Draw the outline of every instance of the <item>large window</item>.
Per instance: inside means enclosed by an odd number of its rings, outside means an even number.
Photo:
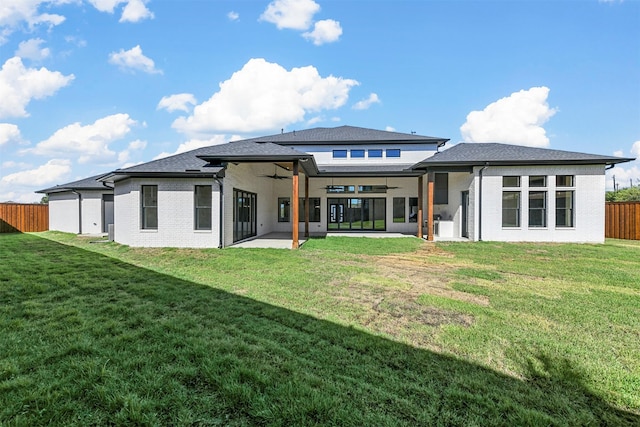
[[[309,209],[310,207],[309,216],[309,222],[321,222],[320,202],[320,198],[313,198],[309,197]],[[305,222],[305,208],[304,197],[299,198],[299,211],[300,213],[299,218],[299,222]]]
[[[212,185],[201,185],[199,186],[195,186],[194,196],[195,200],[194,199],[195,230],[212,230]]]
[[[448,204],[448,173],[435,173],[434,180],[434,204]]]
[[[393,223],[404,223],[406,219],[405,204],[405,197],[393,197]]]
[[[529,227],[547,227],[547,200],[546,202],[547,195],[547,191],[529,191]]]
[[[574,227],[574,191],[556,191],[556,227]]]
[[[290,222],[290,199],[287,197],[278,198],[278,222]]]
[[[401,150],[399,149],[387,149],[386,152],[386,157],[389,158],[400,158],[401,156]]]
[[[346,149],[344,150],[333,150],[333,158],[347,158],[347,151]]]
[[[502,196],[502,227],[520,227],[520,212],[521,208],[520,197],[520,191],[503,191]]]
[[[414,197],[410,197],[409,200],[409,222],[417,222],[418,206],[418,198]]]
[[[236,242],[257,235],[257,194],[237,189],[233,189],[234,204],[233,221],[234,221],[233,234],[233,241]]]
[[[141,217],[142,229],[158,229],[158,195],[157,193],[158,189],[156,185],[143,185],[141,191]]]

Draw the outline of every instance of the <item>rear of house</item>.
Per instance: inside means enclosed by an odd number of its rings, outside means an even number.
[[[500,144],[459,144],[442,151],[448,139],[344,126],[283,133],[202,148],[91,178],[97,187],[79,190],[77,183],[44,190],[57,205],[52,212],[52,224],[64,231],[81,232],[104,229],[109,195],[113,195],[115,241],[132,246],[222,247],[275,232],[291,233],[292,247],[297,247],[300,236],[318,233],[347,232],[405,233],[429,239],[448,239],[526,241],[602,242],[604,238],[604,220],[605,168],[630,159]]]

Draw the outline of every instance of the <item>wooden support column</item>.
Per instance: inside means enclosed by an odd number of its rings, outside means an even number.
[[[418,227],[417,236],[419,238],[423,238],[423,193],[424,192],[423,187],[423,176],[418,176],[418,202],[417,223]]]
[[[292,249],[298,249],[299,245],[299,201],[298,203],[299,195],[299,167],[298,160],[294,160],[293,163],[292,188],[292,200],[291,204],[292,214]]]
[[[309,219],[310,215],[309,204],[309,179],[305,172],[305,197],[304,201],[305,211],[305,231],[304,235],[307,239],[309,236]]]
[[[433,236],[434,226],[434,218],[433,220],[434,212],[434,173],[429,171],[428,176],[428,181],[427,204],[427,240],[432,241],[434,240],[434,234]]]

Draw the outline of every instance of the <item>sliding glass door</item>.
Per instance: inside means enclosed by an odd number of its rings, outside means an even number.
[[[256,236],[257,226],[256,228],[257,194],[240,190],[234,188],[233,193],[234,200],[233,221],[233,241],[236,242],[247,238]]]
[[[328,230],[363,231],[384,231],[386,228],[386,198],[328,198]]]

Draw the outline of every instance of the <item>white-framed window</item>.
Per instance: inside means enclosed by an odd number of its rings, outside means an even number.
[[[196,185],[194,191],[194,225],[196,230],[212,230],[212,185]]]
[[[543,228],[547,226],[547,191],[529,191],[528,195],[529,207],[529,227],[536,228]]]
[[[158,189],[157,185],[142,185],[141,190],[141,221],[142,229],[158,230]]]
[[[502,227],[520,227],[521,207],[521,191],[503,191],[502,196]]]

